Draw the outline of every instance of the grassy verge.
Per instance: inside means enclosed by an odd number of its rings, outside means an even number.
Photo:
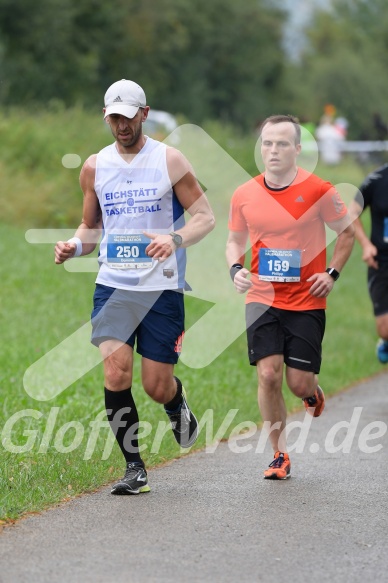
[[[117,447],[110,440],[110,430],[102,426],[97,433],[93,433],[103,412],[102,368],[99,364],[55,399],[45,402],[33,400],[24,390],[23,377],[29,366],[89,320],[95,274],[89,273],[70,273],[54,264],[52,245],[28,245],[23,226],[32,227],[48,225],[74,227],[78,222],[80,214],[79,170],[65,169],[60,161],[64,153],[75,152],[85,159],[85,134],[76,134],[73,120],[93,139],[94,151],[109,141],[104,128],[95,136],[92,123],[80,115],[69,116],[66,138],[60,148],[56,143],[33,158],[21,149],[15,157],[0,151],[0,163],[5,171],[3,190],[11,195],[7,197],[7,224],[1,224],[0,249],[5,260],[1,264],[2,296],[0,312],[3,339],[0,361],[1,394],[0,425],[2,432],[0,464],[0,520],[10,520],[97,488],[123,474],[123,460]],[[375,330],[366,287],[366,275],[357,246],[351,259],[330,297],[321,381],[326,393],[331,394],[381,370],[374,356]],[[176,370],[188,391],[190,403],[200,420],[208,414],[208,432],[203,429],[195,447],[200,448],[211,441],[231,410],[237,410],[230,422],[223,427],[218,437],[225,438],[248,422],[260,425],[261,419],[256,404],[256,372],[247,364],[245,335],[241,334],[210,364],[202,368],[191,368],[180,361]],[[146,397],[140,386],[138,358],[135,369],[134,392],[141,419],[147,422],[142,440],[144,459],[149,468],[182,455],[167,427],[163,409]],[[208,132],[249,171],[254,172],[253,137],[245,141],[224,131],[218,137],[213,125]],[[365,172],[348,159],[337,168],[318,168],[317,173],[335,183],[348,182],[359,185]],[[226,270],[223,252],[226,236],[224,228],[231,193],[219,193],[215,199],[220,227],[214,233],[214,242],[221,251],[217,262],[221,273]],[[186,298],[187,324],[188,329],[213,305],[188,294]],[[46,118],[39,133],[33,123],[24,127],[36,146],[52,140],[53,120]],[[300,408],[301,402],[284,389],[288,410]],[[219,335],[228,322],[220,321]]]

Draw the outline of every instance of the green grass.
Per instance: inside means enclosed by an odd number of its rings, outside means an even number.
[[[105,128],[94,129],[95,122],[76,112],[63,112],[60,122],[52,112],[35,121],[27,118],[24,131],[36,152],[25,151],[20,143],[22,134],[20,127],[13,138],[10,125],[6,129],[11,143],[9,150],[0,147],[0,164],[5,171],[3,191],[8,194],[0,237],[2,296],[0,312],[3,338],[0,360],[1,396],[0,425],[3,429],[0,462],[0,520],[11,520],[97,488],[121,475],[123,471],[123,460],[117,446],[102,460],[110,431],[102,428],[89,460],[85,454],[92,429],[90,425],[104,408],[102,366],[98,365],[53,400],[46,402],[35,401],[24,391],[23,376],[28,367],[89,320],[95,275],[91,273],[70,273],[53,262],[53,245],[29,245],[25,239],[25,229],[40,226],[75,228],[81,214],[81,197],[78,184],[78,170],[64,169],[60,161],[64,153],[77,152],[84,160],[90,152],[86,151],[85,143],[93,143],[93,152],[109,141]],[[360,257],[360,248],[356,246],[350,261],[330,296],[320,381],[329,395],[382,370],[374,355],[376,336],[366,285],[366,271]],[[191,368],[182,362],[178,363],[175,373],[183,380],[191,405],[200,420],[208,409],[213,412],[213,436],[231,409],[238,409],[238,413],[221,437],[227,438],[239,423],[249,421],[259,425],[261,420],[256,403],[256,370],[247,364],[245,334],[241,335],[211,363],[203,368]],[[167,431],[157,452],[152,450],[158,425],[167,422],[163,408],[147,398],[140,386],[139,359],[136,360],[133,388],[141,419],[151,424],[152,432],[141,441],[145,448],[143,456],[148,467],[161,464],[182,454],[171,433]],[[225,225],[231,193],[214,193],[219,226],[212,234],[220,274],[226,273],[224,250],[226,236]],[[248,170],[254,172],[252,149],[255,139],[232,136],[224,129],[218,141]],[[319,168],[316,172],[336,183],[349,182],[358,186],[365,172],[347,158],[339,168]],[[211,307],[213,303],[195,298],[195,292],[186,296],[186,324],[187,330]],[[289,410],[300,408],[301,402],[283,388]],[[10,433],[5,431],[12,416],[22,414]],[[206,434],[202,431],[195,448],[204,448]],[[79,447],[66,452],[76,436],[80,437]],[[9,451],[14,447],[22,447],[30,443],[29,451]],[[219,333],[221,337],[228,321],[219,321]],[[213,124],[211,133],[216,140],[217,128]]]
[[[30,228],[39,227],[60,227],[73,226],[79,223],[82,198],[79,187],[79,168],[66,168],[61,161],[66,154],[76,154],[82,163],[91,155],[109,143],[110,130],[101,117],[84,113],[83,109],[76,108],[69,110],[48,110],[32,116],[27,112],[16,109],[8,111],[0,120],[0,130],[2,138],[0,145],[0,169],[2,177],[2,192],[7,194],[3,199],[3,216],[7,217],[7,223]]]

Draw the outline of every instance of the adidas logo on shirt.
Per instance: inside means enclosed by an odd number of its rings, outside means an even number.
[[[301,195],[299,196],[295,199],[295,202],[305,202],[302,196]]]

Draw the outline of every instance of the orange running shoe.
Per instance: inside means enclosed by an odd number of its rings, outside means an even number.
[[[324,409],[325,405],[325,397],[323,391],[319,385],[318,385],[316,390],[313,396],[303,399],[304,405],[308,413],[314,417],[319,417]]]
[[[285,479],[290,477],[291,463],[288,455],[289,454],[277,451],[274,456],[274,460],[270,464],[268,469],[264,471],[264,478],[269,479]]]

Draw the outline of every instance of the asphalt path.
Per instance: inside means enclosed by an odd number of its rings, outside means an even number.
[[[117,583],[210,582],[215,583],[244,582],[369,582],[375,579],[386,580],[388,569],[388,479],[388,373],[385,372],[327,400],[323,416],[313,420],[307,433],[305,413],[299,412],[288,419],[295,425],[289,437],[291,445],[300,450],[291,452],[292,477],[282,481],[263,480],[262,473],[273,457],[268,443],[263,451],[263,434],[259,432],[221,443],[211,452],[205,450],[191,454],[149,472],[150,493],[137,496],[114,497],[106,487],[35,516],[28,517],[5,529],[0,536],[0,583]]]

